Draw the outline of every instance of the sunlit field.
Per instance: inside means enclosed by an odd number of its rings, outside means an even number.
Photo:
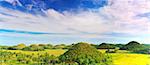
[[[116,53],[108,53],[108,55],[112,56],[113,61],[114,65],[150,65],[150,55],[146,54],[141,54],[129,53],[128,51],[122,50],[120,50]],[[53,50],[38,51],[28,51],[14,50],[3,50],[1,51],[13,52],[17,53],[30,54],[35,54],[34,56],[38,55],[36,54],[41,54],[48,53],[48,54],[58,56],[62,54],[66,51],[68,50],[57,49],[53,49]],[[105,53],[105,50],[99,50],[100,52]]]
[[[111,54],[113,58],[113,61],[115,65],[150,65],[150,55],[138,54],[134,54],[120,53],[114,53],[116,54]]]
[[[34,55],[40,54],[49,53],[47,54],[58,56],[64,53],[66,50],[60,49],[52,49],[50,50],[38,51],[28,51],[16,50],[1,50],[4,51],[13,52],[26,54],[36,54]]]
[[[107,53],[112,56],[113,61],[114,65],[150,65],[150,55],[146,54],[148,55],[144,54],[140,54],[130,53],[129,51],[123,50],[119,50],[118,53]],[[100,52],[105,53],[105,50],[99,50]]]

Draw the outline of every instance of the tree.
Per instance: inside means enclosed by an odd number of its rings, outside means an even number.
[[[34,44],[33,44],[28,47],[23,48],[22,50],[29,51],[43,51],[44,49],[44,48],[38,45]]]
[[[137,51],[145,48],[144,47],[144,46],[138,42],[134,41],[132,41],[130,42],[123,47],[125,50],[134,51],[132,52]]]
[[[40,44],[37,46],[42,47],[45,49],[52,49],[53,46],[50,44]]]
[[[53,47],[53,45],[49,44],[45,44],[47,45],[41,46],[45,49],[52,49]]]
[[[150,54],[150,46],[145,44],[140,44],[140,45],[136,47],[138,48],[134,48],[132,49],[136,49],[132,51],[134,52],[137,53],[147,54]]]
[[[99,45],[98,48],[99,49],[115,49],[115,45],[106,43],[103,43]]]
[[[144,49],[143,49],[135,51],[137,53],[148,54],[150,54],[150,49],[146,48]]]
[[[100,53],[97,49],[90,45],[86,43],[82,42],[81,42],[77,44],[76,43],[73,47],[72,45],[72,49],[71,47],[69,50],[59,57],[59,58],[62,62],[71,63],[78,63],[80,65],[93,65],[102,63],[103,64],[107,63],[107,60],[104,54]]]
[[[126,45],[124,44],[116,44],[114,45],[120,49],[118,50],[125,50],[123,47]]]
[[[53,47],[54,46],[50,44],[46,44],[48,45],[44,46],[44,49],[52,49]]]

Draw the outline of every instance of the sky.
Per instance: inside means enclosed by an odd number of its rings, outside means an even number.
[[[99,44],[103,42],[110,43],[120,43],[125,44],[129,42],[130,41],[137,41],[141,43],[148,44],[150,44],[150,0],[108,0],[107,2],[103,3],[99,2],[99,0],[86,0],[88,1],[92,1],[92,3],[90,2],[83,3],[77,2],[81,0],[67,0],[61,1],[63,0],[57,0],[57,2],[52,2],[55,0],[51,0],[51,3],[48,4],[53,7],[44,11],[45,14],[46,12],[46,16],[38,15],[34,15],[29,13],[25,13],[21,11],[10,9],[5,8],[0,6],[0,45],[15,45],[21,43],[29,44],[40,43],[62,44],[70,44],[80,42],[87,42],[95,44]],[[14,0],[6,0],[10,2]]]

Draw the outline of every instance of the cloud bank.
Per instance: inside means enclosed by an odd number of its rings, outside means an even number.
[[[47,17],[38,15],[33,15],[25,13],[24,13],[14,10],[7,9],[0,7],[0,29],[6,29],[19,30],[36,32],[55,33],[55,34],[36,35],[19,33],[14,34],[3,33],[0,35],[11,37],[9,36],[20,37],[26,37],[25,39],[29,38],[30,37],[38,37],[46,42],[54,42],[62,40],[64,41],[60,41],[66,43],[64,42],[70,41],[67,43],[72,42],[76,42],[77,40],[81,41],[94,42],[92,41],[99,42],[120,42],[118,43],[127,42],[133,40],[139,41],[143,43],[150,43],[150,14],[149,16],[150,10],[150,0],[109,0],[109,1],[108,5],[98,9],[90,9],[85,11],[81,10],[78,10],[78,12],[71,12],[65,11],[62,13],[57,12],[53,9],[50,9],[44,13],[47,13]],[[66,33],[61,35],[57,33]],[[27,38],[26,35],[30,35]],[[61,39],[59,40],[53,40],[55,39]],[[19,42],[23,42],[18,40],[17,40]],[[33,41],[29,42],[32,43],[32,42]]]

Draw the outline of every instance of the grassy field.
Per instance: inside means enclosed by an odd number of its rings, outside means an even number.
[[[113,61],[113,63],[116,65],[150,65],[150,55],[142,54],[138,54],[130,53],[127,51],[125,51],[119,50],[118,53],[109,53],[110,56],[111,54]],[[14,50],[4,50],[2,51],[14,52],[18,53],[31,54],[36,54],[34,55],[39,54],[47,53],[53,55],[58,56],[64,53],[66,50],[58,49],[53,49],[55,50],[51,50],[39,51],[28,51]],[[105,53],[105,50],[99,50],[100,52]]]
[[[150,55],[138,54],[134,54],[120,53],[114,53],[116,54],[111,54],[113,58],[113,61],[115,65],[150,65]]]
[[[124,50],[120,50],[116,53],[109,53],[110,56],[111,54],[113,61],[114,65],[150,65],[150,55],[146,54],[148,55],[144,54],[139,54],[131,53],[128,51]],[[100,52],[105,53],[106,50],[99,50]]]
[[[39,51],[28,51],[16,50],[1,50],[4,51],[13,52],[26,54],[36,54],[34,55],[40,54],[49,53],[47,54],[58,56],[64,53],[66,50],[58,49],[53,49],[51,50]]]

